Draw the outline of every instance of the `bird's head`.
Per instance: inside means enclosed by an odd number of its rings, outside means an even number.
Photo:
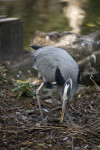
[[[67,102],[68,103],[70,97],[72,86],[72,79],[70,78],[65,82],[62,93],[62,98],[63,102],[62,107],[61,120],[60,120],[62,123],[63,119],[65,113],[66,107]]]

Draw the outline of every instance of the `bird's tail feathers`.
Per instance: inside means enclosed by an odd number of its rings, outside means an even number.
[[[34,50],[38,50],[38,49],[46,46],[41,45],[31,45],[30,47],[34,49]]]

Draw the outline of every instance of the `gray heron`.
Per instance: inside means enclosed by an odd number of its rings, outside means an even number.
[[[61,117],[60,121],[62,122],[66,109],[66,104],[70,101],[72,100],[73,95],[77,89],[80,82],[80,77],[79,68],[77,62],[72,58],[68,52],[60,48],[53,47],[47,46],[32,45],[31,47],[35,50],[32,54],[32,58],[34,62],[34,67],[38,72],[38,77],[42,79],[42,81],[43,81],[39,87],[36,91],[36,96],[38,101],[40,113],[41,115],[43,124],[44,124],[44,120],[42,111],[39,96],[39,92],[43,85],[44,85],[48,88],[50,88],[54,89],[53,87],[55,86],[59,95],[61,96],[62,106],[62,110]]]

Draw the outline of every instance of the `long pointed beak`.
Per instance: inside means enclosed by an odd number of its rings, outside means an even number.
[[[62,123],[66,109],[66,104],[65,102],[62,106],[62,110],[60,122]]]

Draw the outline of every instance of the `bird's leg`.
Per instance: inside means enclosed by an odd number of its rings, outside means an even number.
[[[75,125],[70,115],[69,114],[68,110],[66,108],[66,116],[71,124],[74,126],[75,126]]]
[[[36,91],[36,97],[38,101],[39,108],[42,120],[42,124],[45,125],[45,123],[42,110],[40,101],[39,92],[42,87],[43,87],[44,84],[43,81]]]

